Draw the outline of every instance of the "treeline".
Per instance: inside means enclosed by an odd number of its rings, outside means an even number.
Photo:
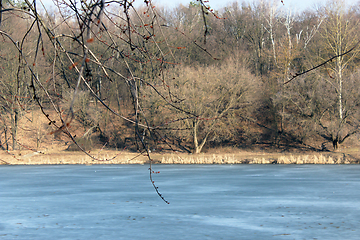
[[[152,150],[170,149],[198,153],[207,148],[222,146],[231,146],[247,148],[260,144],[278,148],[304,147],[316,150],[328,150],[335,149],[346,140],[358,134],[360,121],[359,42],[360,10],[358,5],[347,6],[344,1],[329,1],[326,5],[299,13],[282,7],[281,2],[263,1],[239,4],[235,2],[221,9],[213,10],[205,4],[193,2],[186,6],[180,5],[172,10],[147,4],[135,10],[126,0],[122,6],[110,5],[103,11],[91,6],[92,1],[82,1],[75,14],[71,10],[75,6],[58,4],[58,10],[36,11],[34,4],[26,2],[7,2],[7,8],[16,7],[19,11],[2,11],[0,49],[0,67],[1,141],[3,148],[14,149],[21,147],[17,138],[20,118],[29,117],[28,113],[40,108],[49,121],[46,131],[57,137],[61,133],[84,145],[89,144],[117,148],[140,149],[145,146]],[[81,125],[82,131],[78,136],[71,135],[70,125],[76,122]],[[39,130],[37,136],[40,142],[44,133]],[[313,71],[301,74],[315,67]]]

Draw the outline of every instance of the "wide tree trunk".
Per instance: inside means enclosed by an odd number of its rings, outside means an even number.
[[[201,153],[201,151],[206,142],[208,137],[210,133],[210,131],[208,132],[202,141],[201,144],[199,144],[197,132],[198,130],[198,120],[194,120],[193,125],[193,135],[194,149],[194,153],[197,154]]]

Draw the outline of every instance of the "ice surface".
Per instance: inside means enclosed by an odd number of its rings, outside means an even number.
[[[183,239],[359,239],[360,233],[360,165],[183,165],[156,165],[154,170],[161,172],[153,177],[161,192],[170,203],[166,204],[156,195],[149,180],[148,166],[106,165],[82,166],[68,165],[54,166],[0,166],[0,239]]]

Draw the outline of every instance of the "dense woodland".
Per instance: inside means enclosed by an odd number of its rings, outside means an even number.
[[[0,119],[1,147],[5,150],[15,150],[26,146],[26,141],[18,138],[21,122],[35,123],[36,127],[31,129],[31,137],[36,139],[36,146],[27,146],[38,150],[47,138],[60,139],[66,137],[85,150],[91,146],[122,149],[159,151],[170,150],[199,153],[209,148],[229,146],[236,148],[252,148],[256,146],[265,146],[273,148],[302,148],[320,151],[332,151],[348,141],[357,142],[360,120],[360,74],[359,69],[360,5],[348,6],[342,1],[329,1],[326,5],[300,12],[284,7],[282,1],[255,1],[251,3],[233,3],[221,9],[211,9],[211,2],[196,1],[170,9],[154,5],[147,0],[138,8],[134,8],[131,1],[103,1],[85,0],[76,4],[71,1],[57,1],[55,6],[44,9],[40,2],[25,1],[2,1],[0,20]],[[46,120],[46,124],[37,123],[41,115]],[[300,74],[321,64],[315,70]]]

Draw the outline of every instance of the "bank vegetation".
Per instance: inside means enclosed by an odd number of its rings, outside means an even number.
[[[138,154],[154,154],[154,162],[161,163],[211,164],[226,163],[319,163],[323,164],[358,163],[358,159],[341,150],[359,147],[360,103],[360,55],[359,40],[360,12],[359,5],[347,5],[343,0],[329,1],[324,5],[298,12],[285,6],[279,1],[255,1],[251,3],[232,3],[220,9],[212,10],[210,4],[196,1],[171,9],[147,3],[135,9],[128,1],[99,7],[97,1],[82,1],[74,13],[70,2],[55,1],[57,7],[44,9],[26,1],[2,1],[0,35],[0,146],[4,154],[11,155],[17,161],[2,159],[2,163],[29,164],[36,156],[42,164],[68,164],[74,160],[47,160],[49,149],[68,152],[64,156],[70,155],[80,149],[87,154],[97,151],[110,151],[105,161],[86,160],[79,160],[78,163],[143,163],[150,160],[131,159]],[[272,153],[295,151],[294,155],[270,157]],[[237,157],[234,151],[253,153],[246,157]],[[262,158],[254,153],[265,151],[270,155]],[[212,154],[213,149],[225,149],[223,153]],[[305,74],[300,74],[319,65],[323,65]],[[233,149],[231,153],[225,154],[229,147]],[[116,159],[126,153],[128,157]],[[160,154],[175,154],[167,157]]]

